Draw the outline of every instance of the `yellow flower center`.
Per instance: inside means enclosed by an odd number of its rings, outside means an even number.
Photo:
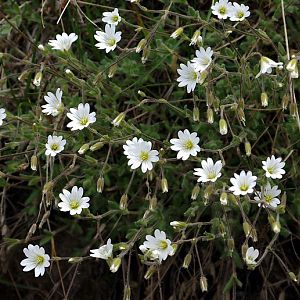
[[[80,121],[80,124],[84,126],[85,125],[87,125],[88,121],[89,121],[87,117],[83,117]]]
[[[149,153],[144,151],[143,150],[140,154],[140,159],[143,161],[145,161],[149,159]]]
[[[267,203],[270,203],[272,201],[273,197],[270,195],[266,195],[265,194],[264,199]]]
[[[270,167],[266,169],[268,170],[267,171],[271,174],[275,173],[274,172],[274,167]]]
[[[247,191],[249,187],[249,185],[245,184],[244,184],[240,186],[240,190],[243,191]]]
[[[73,209],[77,209],[80,205],[78,201],[77,200],[74,200],[70,201],[70,208]]]
[[[244,12],[240,11],[237,13],[237,17],[239,18],[243,18],[244,16]]]
[[[40,255],[39,254],[36,258],[36,263],[39,265],[43,264],[45,260],[44,256]]]
[[[209,172],[207,176],[208,179],[214,179],[216,176],[215,172],[211,171],[213,172]]]
[[[51,145],[51,150],[55,151],[59,148],[58,144],[55,144],[55,143]]]
[[[190,140],[189,140],[185,142],[184,147],[186,150],[192,150],[194,147],[194,145],[192,141]]]
[[[118,17],[117,15],[116,15],[112,17],[113,22],[117,22],[119,18]]]
[[[223,6],[219,8],[219,13],[222,14],[226,14],[226,10],[227,12],[226,7]]]
[[[192,75],[192,80],[197,80],[198,76],[197,72],[194,72]]]
[[[163,239],[160,243],[160,247],[163,251],[164,250],[168,247],[168,243],[164,240]]]
[[[112,47],[113,46],[116,44],[116,40],[112,38],[112,39],[107,40],[107,45]]]

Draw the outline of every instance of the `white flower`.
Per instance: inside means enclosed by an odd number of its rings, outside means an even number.
[[[260,60],[260,70],[258,74],[256,76],[257,79],[261,74],[266,74],[264,73],[270,74],[272,72],[272,68],[280,67],[284,64],[281,62],[276,63],[276,62],[268,58],[269,57],[262,56]]]
[[[100,258],[106,260],[109,258],[111,258],[113,253],[113,245],[111,243],[111,239],[109,238],[107,242],[107,244],[102,246],[97,249],[90,250],[91,254],[90,255],[91,257]]]
[[[197,181],[200,182],[214,182],[222,175],[220,171],[221,171],[222,167],[222,163],[219,159],[215,164],[211,158],[206,159],[208,160],[202,160],[201,162],[202,168],[195,168],[194,171],[194,175],[199,176],[199,177]]]
[[[142,172],[145,173],[149,170],[153,170],[153,162],[157,162],[159,159],[157,150],[151,150],[152,144],[153,143],[145,141],[141,138],[138,140],[136,137],[132,139],[134,140],[127,140],[126,143],[128,145],[123,145],[124,153],[127,157],[129,159],[128,164],[131,168],[132,169],[136,169],[141,166]]]
[[[214,4],[211,8],[212,10],[212,14],[216,15],[219,19],[227,19],[230,15],[232,8],[232,3],[227,0],[220,0]]]
[[[95,45],[98,49],[105,49],[106,53],[112,51],[116,48],[117,44],[121,39],[121,34],[123,33],[119,32],[121,31],[115,32],[115,25],[112,25],[106,24],[105,28],[105,32],[101,31],[96,31],[96,33],[94,37],[98,42],[100,42]]]
[[[197,156],[197,152],[199,152],[200,148],[198,144],[200,140],[196,132],[190,133],[188,129],[183,130],[185,131],[179,131],[178,134],[178,139],[172,139],[170,140],[171,144],[172,144],[171,149],[175,151],[178,151],[177,158],[178,159],[187,160],[191,154],[191,156]]]
[[[34,269],[35,275],[35,277],[42,276],[43,276],[45,272],[45,268],[50,266],[50,258],[48,254],[45,254],[45,249],[36,245],[28,244],[28,248],[24,248],[23,251],[27,258],[23,260],[22,260],[20,264],[24,267],[23,271],[26,272],[30,271]]]
[[[59,196],[62,201],[63,202],[57,203],[60,208],[60,210],[65,212],[69,211],[71,216],[72,215],[79,214],[81,213],[83,208],[87,208],[89,207],[89,203],[88,203],[90,199],[89,197],[83,197],[83,189],[82,187],[78,188],[77,186],[74,186],[70,192],[67,190],[63,189],[63,193],[60,193]]]
[[[206,50],[202,47],[200,47],[200,50],[196,50],[196,57],[192,60],[192,64],[194,67],[196,71],[202,72],[208,68],[212,61],[213,50],[209,46]]]
[[[143,244],[139,246],[139,249],[142,251],[146,258],[149,258],[151,260],[158,260],[159,258],[159,256],[158,251],[154,250],[153,251],[149,249]]]
[[[253,198],[257,201],[265,201],[270,207],[275,208],[280,204],[280,200],[276,197],[280,195],[281,191],[282,190],[278,189],[278,186],[273,186],[272,188],[270,184],[268,181],[267,185],[262,188],[262,192],[258,192],[258,196],[257,196]],[[261,203],[258,203],[258,206],[261,206]],[[264,207],[265,207],[264,203],[263,206]]]
[[[78,38],[78,36],[74,33],[69,34],[69,35],[64,32],[62,35],[58,34],[56,36],[56,40],[50,40],[48,44],[52,47],[52,49],[64,51],[68,51],[70,48],[73,42],[75,42]]]
[[[258,263],[255,261],[259,255],[259,250],[252,248],[254,247],[249,247],[246,252],[245,260],[247,265],[255,265]]]
[[[95,115],[97,114],[94,112],[90,113],[90,106],[88,103],[84,104],[80,103],[77,109],[75,108],[70,108],[71,113],[67,113],[67,117],[72,121],[67,124],[67,127],[70,127],[72,131],[77,130],[81,130],[90,125],[88,124],[94,123],[96,120]]]
[[[48,137],[48,141],[45,146],[46,146],[46,150],[45,153],[46,155],[55,156],[59,153],[64,150],[64,147],[66,143],[66,141],[67,140],[63,139],[63,136],[59,136],[53,135],[54,136],[49,135]]]
[[[44,100],[48,103],[44,105],[42,105],[43,110],[42,111],[42,112],[48,115],[56,116],[63,111],[62,96],[63,93],[61,89],[59,88],[58,87],[55,94],[51,92],[49,92],[48,91],[47,96],[44,96]]]
[[[117,24],[121,21],[121,17],[119,16],[118,9],[116,8],[111,12],[104,12],[103,15],[102,21],[108,24],[113,25],[119,25]]]
[[[269,156],[266,161],[262,161],[263,167],[261,167],[265,170],[266,174],[265,173],[266,177],[274,179],[281,179],[283,174],[285,174],[285,170],[283,169],[285,165],[285,162],[282,161],[282,158],[275,158],[274,154],[273,156],[272,154],[271,159]]]
[[[0,127],[3,123],[4,118],[5,119],[7,115],[6,116],[6,112],[4,108],[0,108]]]
[[[249,7],[242,4],[241,5],[235,2],[234,2],[229,15],[231,21],[242,21],[246,18],[250,16]]]
[[[241,171],[240,175],[239,175],[235,173],[234,176],[236,178],[231,178],[230,181],[233,186],[228,189],[233,192],[234,195],[244,195],[253,193],[253,188],[255,187],[257,178],[256,176],[252,176],[252,172],[251,171],[245,172],[246,171]]]
[[[161,230],[156,229],[154,233],[154,236],[148,235],[146,235],[146,240],[143,244],[144,247],[152,251],[154,256],[154,257],[158,257],[158,259],[161,263],[161,261],[166,259],[168,255],[172,254],[173,252],[174,251],[170,240],[166,238],[166,235],[164,231],[159,231]]]
[[[199,81],[199,76],[200,76],[199,72],[197,72],[192,64],[191,64],[188,60],[187,65],[183,64],[180,64],[180,69],[177,69],[178,74],[180,75],[177,79],[177,80],[179,83],[179,85],[177,86],[181,87],[186,86],[187,88],[187,92],[189,93],[195,89],[196,85]]]

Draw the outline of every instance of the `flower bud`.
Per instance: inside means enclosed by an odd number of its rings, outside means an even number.
[[[202,85],[207,77],[208,73],[209,72],[205,70],[201,72],[199,78],[198,82],[201,86]]]
[[[228,203],[228,197],[226,192],[222,192],[220,196],[220,201],[221,205],[227,205]]]
[[[235,243],[233,238],[229,238],[227,241],[227,246],[230,253],[232,256],[233,251],[235,247]]]
[[[154,194],[154,196],[150,198],[149,203],[149,208],[150,210],[154,210],[156,208],[157,204],[157,198]]]
[[[199,194],[200,190],[200,188],[198,184],[196,184],[193,189],[192,191],[191,198],[192,200],[196,200]]]
[[[98,193],[102,193],[104,188],[104,179],[102,175],[98,178],[96,186],[97,187],[97,191]]]
[[[245,146],[246,157],[247,155],[248,157],[251,156],[251,145],[249,141],[246,141],[244,146]]]
[[[288,63],[286,67],[286,68],[291,74],[291,78],[298,78],[299,76],[297,63],[297,59],[296,58],[292,58]]]
[[[117,271],[119,268],[121,264],[121,258],[119,257],[117,257],[113,259],[111,264],[110,265],[110,271],[113,273],[117,272]]]
[[[213,110],[209,107],[207,110],[207,121],[210,125],[211,124],[214,122],[214,114]]]
[[[144,39],[140,40],[140,42],[139,42],[137,47],[136,48],[136,53],[139,53],[143,50],[147,43],[147,41],[144,37]]]
[[[255,228],[251,226],[248,222],[244,222],[243,225],[243,229],[246,236],[247,237],[251,237],[253,241],[257,241],[257,233]]]
[[[221,118],[219,121],[219,126],[220,134],[222,135],[226,135],[228,133],[228,129],[227,124],[224,118]]]
[[[45,48],[41,43],[40,45],[39,43],[38,48],[40,51],[44,51],[45,49]]]
[[[242,246],[241,251],[243,260],[244,259],[245,261],[246,253],[248,249],[249,248],[247,243],[244,243]]]
[[[161,180],[161,188],[163,193],[167,193],[168,191],[168,182],[166,178],[164,176]]]
[[[174,230],[179,231],[186,229],[187,225],[187,223],[180,221],[174,221],[170,222],[170,224],[173,228]]]
[[[200,118],[199,117],[199,108],[195,106],[193,109],[193,119],[195,122],[199,122]]]
[[[175,39],[180,36],[183,32],[183,28],[181,27],[180,27],[174,31],[170,36],[171,38]]]
[[[268,105],[268,95],[264,92],[262,93],[261,94],[261,104],[263,107],[267,107]]]
[[[124,119],[126,114],[123,112],[119,114],[111,123],[112,125],[118,127],[120,124]]]
[[[172,256],[176,253],[178,246],[177,244],[171,244],[172,249],[169,253],[169,256]]]
[[[153,265],[151,266],[150,266],[144,276],[144,279],[148,280],[156,271],[156,267]]]
[[[245,120],[246,122],[244,111],[243,109],[239,107],[237,110],[237,113],[239,118],[245,127]]]
[[[192,45],[196,45],[194,44],[200,45],[202,42],[202,38],[200,34],[200,30],[196,30],[193,35],[191,39],[191,41],[189,45],[191,46]]]
[[[104,145],[104,143],[100,141],[96,143],[91,146],[90,145],[90,150],[93,151],[95,151],[101,149]]]
[[[290,101],[289,94],[288,96],[287,94],[283,96],[282,101],[282,109],[285,110],[287,109],[289,103],[289,99]]]
[[[202,292],[206,292],[208,289],[207,278],[205,276],[201,276],[200,279],[200,287],[202,291]]]
[[[273,232],[277,234],[278,233],[280,233],[281,229],[281,225],[279,221],[276,221],[272,224],[272,228]]]
[[[292,281],[297,282],[298,281],[296,276],[293,272],[289,272],[288,274],[291,280],[294,280]]]
[[[89,144],[85,143],[87,144],[82,145],[80,149],[79,148],[78,153],[82,155],[83,154],[89,149]]]
[[[37,156],[35,155],[34,154],[31,158],[31,169],[34,171],[38,170],[37,169]]]
[[[185,256],[183,264],[183,268],[189,269],[188,268],[191,262],[192,257],[191,253],[189,253]]]
[[[38,72],[37,72],[34,78],[33,83],[36,87],[39,87],[42,79],[43,75],[41,71],[40,71]]]
[[[290,115],[295,118],[296,118],[297,114],[297,105],[294,101],[293,103],[290,103]]]
[[[214,190],[213,185],[211,184],[207,186],[204,191],[204,198],[208,200],[212,194]]]
[[[127,209],[128,203],[128,196],[127,194],[123,194],[121,197],[119,207],[121,207],[119,208],[123,210]]]
[[[116,71],[118,66],[116,65],[118,64],[114,64],[109,68],[108,77],[108,78],[112,78],[114,75]]]
[[[147,97],[145,93],[143,91],[139,90],[138,89],[138,94],[142,97]]]
[[[150,54],[150,47],[145,47],[143,50],[141,61],[142,61],[142,64],[145,64],[148,59],[148,58]]]
[[[75,264],[79,263],[83,261],[83,258],[81,257],[73,257],[69,259],[68,262],[68,263]]]

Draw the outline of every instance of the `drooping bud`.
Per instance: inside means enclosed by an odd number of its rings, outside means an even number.
[[[205,276],[201,276],[200,279],[200,287],[202,291],[202,292],[206,292],[208,289],[207,278]]]
[[[199,83],[201,85],[202,85],[207,77],[208,73],[209,72],[205,70],[200,73],[198,84]]]
[[[116,71],[118,66],[116,65],[118,64],[114,64],[109,68],[108,77],[108,78],[112,78],[114,75]]]
[[[167,193],[168,191],[168,182],[166,178],[164,176],[161,180],[161,188],[163,193]]]
[[[189,269],[188,268],[191,262],[192,257],[191,253],[189,253],[185,256],[183,264],[183,268]]]
[[[39,43],[38,48],[40,51],[44,51],[45,49],[45,48],[41,43],[40,45]]]
[[[226,135],[228,133],[228,129],[226,120],[223,118],[222,117],[219,121],[219,126],[220,134],[222,135]]]
[[[227,244],[228,250],[230,253],[231,256],[235,247],[235,243],[233,238],[229,238],[227,241]]]
[[[198,122],[199,122],[200,119],[199,114],[199,108],[195,106],[194,105],[193,112],[193,121]]]
[[[298,78],[299,76],[298,68],[297,63],[297,58],[292,58],[288,63],[286,67],[286,69],[290,72],[291,76],[291,78]]]
[[[87,144],[82,145],[80,149],[79,148],[78,153],[82,155],[83,154],[89,149],[89,144],[85,143]]]
[[[142,97],[147,97],[145,93],[143,91],[139,90],[138,89],[138,94]]]
[[[43,75],[41,71],[40,71],[38,72],[37,72],[34,78],[33,83],[34,85],[38,87],[40,86]]]
[[[237,110],[237,113],[239,118],[245,127],[245,123],[246,119],[245,116],[244,111],[243,109],[239,107]]]
[[[199,194],[200,190],[200,188],[198,184],[196,184],[193,189],[192,191],[191,198],[192,200],[196,200]]]
[[[124,112],[120,113],[111,123],[112,125],[118,127],[120,124],[124,119],[126,115]]]
[[[83,261],[83,258],[81,257],[71,257],[68,261],[68,263],[75,264],[79,263]]]
[[[286,110],[289,104],[290,99],[288,94],[285,94],[282,99],[282,109],[285,110]]]
[[[148,280],[156,271],[156,267],[153,265],[151,266],[150,266],[144,276],[144,279]]]
[[[290,115],[295,118],[296,118],[297,114],[297,104],[295,102],[291,102],[293,103],[290,103]]]
[[[31,169],[34,171],[38,170],[37,169],[37,156],[34,154],[31,158]]]
[[[261,104],[263,107],[267,107],[268,105],[268,95],[264,92],[262,92],[261,95]]]
[[[147,41],[145,38],[143,39],[139,42],[137,47],[136,48],[136,53],[139,53],[143,50],[147,43]]]
[[[102,175],[98,178],[96,186],[97,187],[97,191],[98,193],[102,193],[104,188],[104,179]]]
[[[121,258],[119,257],[117,257],[113,259],[110,265],[110,271],[113,273],[117,272],[117,271],[119,268],[121,264]]]
[[[298,281],[296,276],[293,272],[289,272],[288,274],[291,280],[295,282],[297,282]]]
[[[208,200],[212,194],[214,190],[214,188],[212,184],[211,184],[207,186],[204,191],[204,198]]]
[[[150,54],[150,47],[148,47],[150,46],[146,47],[143,49],[142,58],[141,57],[142,64],[145,64],[148,59],[148,58]]]
[[[193,45],[198,44],[196,45],[201,45],[202,41],[202,38],[200,34],[200,30],[196,30],[193,35],[191,39],[190,46]]]
[[[253,241],[257,241],[257,233],[255,228],[250,225],[246,220],[244,223],[243,221],[243,229],[246,237],[251,237]]]
[[[183,28],[181,27],[180,27],[174,31],[170,36],[171,38],[175,39],[180,36],[183,32]]]
[[[130,300],[131,298],[131,289],[129,285],[125,285],[124,289],[124,293],[123,300]]]
[[[247,157],[251,156],[251,145],[249,141],[246,141],[245,144],[245,148],[246,156],[249,156]]]
[[[221,205],[227,205],[228,203],[228,197],[226,192],[222,192],[220,196],[220,201]]]
[[[149,208],[150,210],[154,210],[156,208],[157,204],[157,198],[155,195],[151,197],[149,201]]]
[[[207,110],[207,121],[210,125],[211,124],[214,122],[214,114],[213,110],[209,107]]]
[[[128,196],[126,193],[122,195],[120,200],[120,204],[119,205],[120,209],[124,210],[127,209],[128,203]]]

